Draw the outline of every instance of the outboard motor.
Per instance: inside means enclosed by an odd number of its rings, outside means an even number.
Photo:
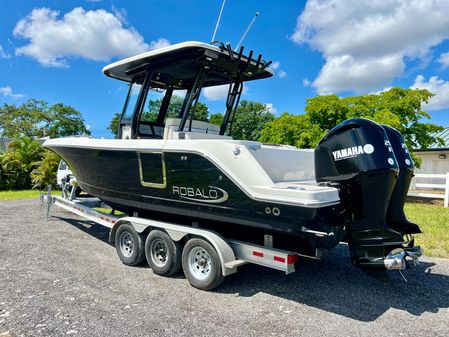
[[[374,273],[388,269],[405,269],[405,258],[406,254],[403,236],[400,232],[390,228],[387,218],[391,195],[394,195],[396,181],[400,171],[394,152],[384,129],[376,123],[366,119],[357,118],[344,121],[332,129],[320,142],[315,151],[315,171],[317,181],[324,182],[337,187],[340,192],[341,203],[346,212],[346,227],[347,235],[346,239],[349,245],[352,261],[354,265],[367,271]],[[392,222],[398,221],[404,227],[403,212],[390,211],[388,219]],[[398,203],[403,205],[403,199],[397,197],[391,207],[396,207]],[[405,179],[404,186],[399,186],[397,194],[401,193],[405,188]]]
[[[385,131],[395,155],[399,168],[399,173],[390,201],[387,212],[386,219],[389,227],[403,234],[412,234],[421,233],[419,226],[407,220],[403,209],[406,196],[412,179],[414,175],[414,164],[401,133],[395,129],[386,125],[381,125]]]

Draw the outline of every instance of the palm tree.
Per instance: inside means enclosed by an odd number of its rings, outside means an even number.
[[[41,158],[42,149],[38,141],[31,137],[23,136],[14,139],[8,146],[8,151],[2,155],[1,162],[3,174],[6,179],[6,184],[9,189],[23,189],[31,187],[31,181],[30,174],[36,165],[36,164]]]

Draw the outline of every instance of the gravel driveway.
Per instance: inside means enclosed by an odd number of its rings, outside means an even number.
[[[220,289],[210,292],[199,291],[190,286],[182,274],[168,279],[154,275],[148,267],[127,267],[120,262],[113,246],[108,243],[108,229],[86,221],[55,207],[51,221],[46,221],[38,201],[34,200],[0,202],[0,336],[242,336],[402,336],[449,336],[449,260],[426,258],[419,268],[405,273],[409,283],[382,284],[351,266],[345,245],[336,249],[321,262],[303,259],[296,266],[297,272],[287,276],[280,272],[252,265],[241,266],[238,273],[227,277]]]

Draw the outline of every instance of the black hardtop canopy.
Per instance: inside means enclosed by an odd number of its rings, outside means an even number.
[[[188,89],[192,87],[201,68],[207,74],[201,87],[205,87],[266,78],[273,76],[272,70],[268,68],[271,62],[264,61],[261,54],[254,58],[252,49],[247,56],[243,55],[243,46],[236,52],[232,51],[230,45],[218,42],[213,45],[200,42],[189,41],[147,52],[110,64],[103,69],[103,73],[107,76],[124,81],[141,83],[145,75],[149,73],[153,74],[150,86],[158,88]]]

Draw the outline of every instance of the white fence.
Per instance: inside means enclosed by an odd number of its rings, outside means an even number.
[[[449,203],[449,171],[445,174],[416,174],[411,183],[410,189],[408,193],[409,196],[415,196],[427,198],[433,198],[444,199],[444,207],[447,208]],[[419,183],[419,181],[424,179],[428,180],[430,179],[438,181],[442,183]],[[443,193],[430,193],[434,190],[443,190]],[[427,190],[419,193],[419,188],[420,190]]]

